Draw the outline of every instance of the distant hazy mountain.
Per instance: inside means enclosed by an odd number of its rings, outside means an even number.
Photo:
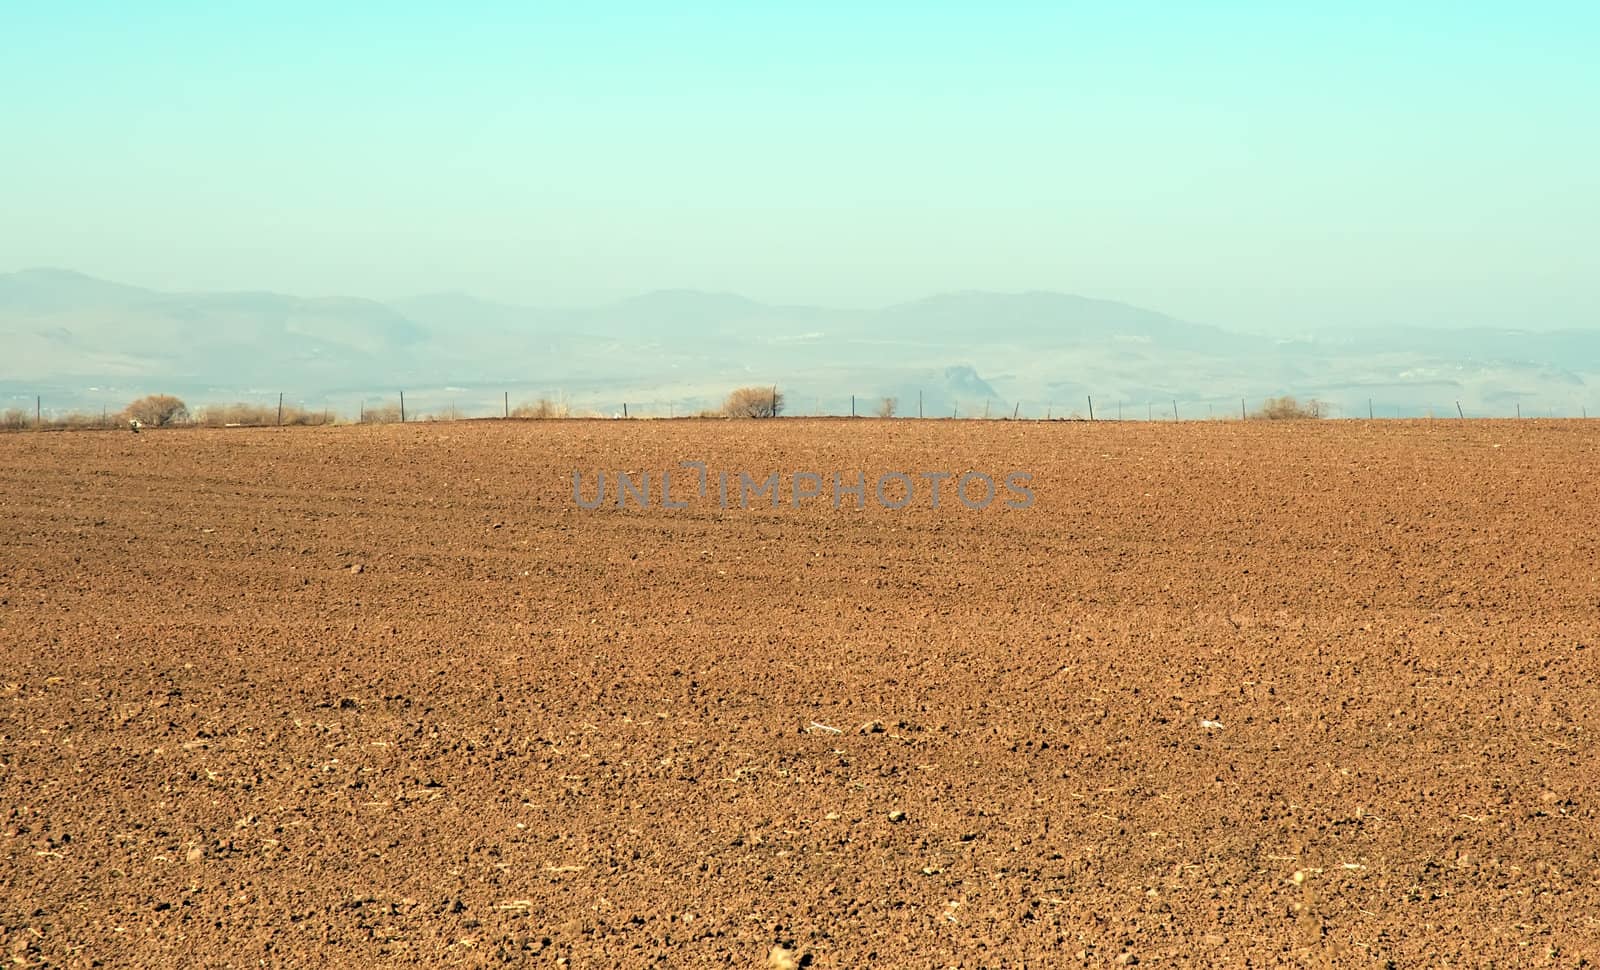
[[[1213,351],[1252,344],[1256,341],[1212,327],[1180,321],[1160,313],[1114,302],[1048,292],[1010,293],[968,292],[940,295],[888,308],[875,316],[876,325],[900,339],[931,339],[966,346],[978,340],[1043,347],[1066,344],[1075,346],[1087,342],[1133,346],[1158,343],[1168,350]]]
[[[380,376],[428,336],[420,326],[384,304],[352,298],[307,299],[272,293],[169,294],[104,282],[68,271],[41,269],[0,276],[0,341],[19,349],[0,360],[0,380],[14,383],[143,378],[242,386],[292,376],[342,382],[346,375]]]
[[[429,294],[386,303],[354,298],[305,298],[273,293],[163,293],[100,280],[67,270],[35,269],[0,276],[0,406],[44,394],[55,410],[118,404],[135,393],[174,391],[199,402],[256,398],[283,390],[296,402],[348,411],[406,388],[415,411],[452,405],[468,413],[492,413],[502,402],[559,396],[583,411],[678,414],[715,404],[729,388],[749,383],[782,385],[797,412],[847,413],[854,395],[859,413],[875,412],[881,397],[898,397],[901,413],[961,413],[1085,414],[1092,394],[1098,416],[1170,414],[1174,400],[1185,418],[1237,414],[1239,403],[1285,393],[1328,400],[1346,415],[1382,414],[1453,413],[1456,401],[1472,413],[1581,413],[1600,378],[1600,332],[1390,329],[1276,340],[1183,321],[1141,307],[1056,293],[949,293],[873,311],[766,305],[732,294],[664,290],[598,308],[533,308],[490,302],[462,293]]]

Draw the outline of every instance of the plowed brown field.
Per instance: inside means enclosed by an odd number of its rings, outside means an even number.
[[[775,422],[477,422],[321,429],[0,435],[0,958],[16,966],[733,966],[1389,965],[1577,966],[1600,956],[1600,425],[1588,422],[1055,423],[782,420]],[[681,510],[576,507],[570,471],[661,471],[698,458],[714,471],[1031,471],[1033,508],[722,509],[702,499]]]

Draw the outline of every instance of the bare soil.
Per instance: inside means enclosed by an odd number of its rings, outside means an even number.
[[[1600,959],[1600,424],[1579,421],[1194,423],[1172,424],[786,420],[773,422],[485,421],[397,426],[0,435],[0,963],[81,967],[448,965],[942,967],[1122,965],[1577,966]],[[582,509],[573,504],[571,471],[660,471],[694,459],[733,472],[1029,471],[1034,507],[782,508]]]

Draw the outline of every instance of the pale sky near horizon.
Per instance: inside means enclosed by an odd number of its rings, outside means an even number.
[[[384,298],[448,289],[529,304],[595,303],[664,287],[730,291],[771,302],[867,307],[963,289],[1046,289],[1121,300],[1202,322],[1267,333],[1402,324],[1600,328],[1600,12],[1582,3],[1281,3],[589,4],[56,3],[16,0],[0,5],[0,97],[7,129],[0,157],[0,272],[50,265],[159,289],[262,289]]]

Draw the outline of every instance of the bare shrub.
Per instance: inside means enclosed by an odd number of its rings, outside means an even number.
[[[564,401],[553,401],[547,398],[540,398],[537,402],[530,404],[521,404],[511,410],[510,416],[514,418],[533,419],[546,419],[565,418],[570,416],[570,409]]]
[[[206,427],[244,426],[248,427],[273,426],[279,422],[277,405],[259,405],[239,402],[231,404],[205,406],[198,409],[195,418],[196,423]],[[326,411],[311,411],[297,405],[287,405],[282,410],[282,425],[287,426],[313,426],[333,423],[331,413]]]
[[[220,427],[232,424],[251,424],[260,423],[259,420],[251,420],[243,413],[244,409],[254,407],[242,404],[231,405],[209,405],[198,408],[195,414],[195,422],[204,427]]]
[[[217,427],[232,425],[258,426],[275,424],[277,409],[243,403],[236,403],[227,405],[213,405],[200,408],[196,415],[196,422],[204,426]]]
[[[396,404],[376,407],[364,407],[360,414],[360,423],[367,424],[375,424],[398,423],[401,419],[400,407]]]
[[[284,408],[282,419],[282,425],[287,426],[318,426],[335,424],[335,419],[331,411],[325,410],[315,411],[296,406]]]
[[[1292,396],[1284,396],[1275,398],[1268,398],[1260,409],[1252,413],[1251,418],[1263,420],[1281,420],[1316,419],[1325,417],[1328,409],[1326,404],[1315,399],[1302,403]]]
[[[891,396],[882,398],[877,409],[877,417],[882,418],[891,418],[895,416],[898,410],[898,401],[896,397]]]
[[[780,414],[784,406],[784,396],[774,387],[749,386],[735,390],[726,399],[723,408],[723,415],[732,418],[773,418]]]
[[[189,418],[189,412],[183,400],[171,395],[159,394],[146,396],[129,403],[121,414],[127,419],[136,420],[145,426],[162,427],[183,423]]]
[[[0,414],[0,430],[48,430],[52,431],[75,430],[86,430],[109,427],[120,421],[128,420],[123,416],[110,417],[104,414],[78,411],[64,413],[46,414],[41,419],[36,417],[34,412],[21,409],[11,409]]]
[[[46,420],[44,427],[61,430],[86,430],[105,427],[109,424],[107,419],[104,415],[77,411],[61,415],[57,415]]]

